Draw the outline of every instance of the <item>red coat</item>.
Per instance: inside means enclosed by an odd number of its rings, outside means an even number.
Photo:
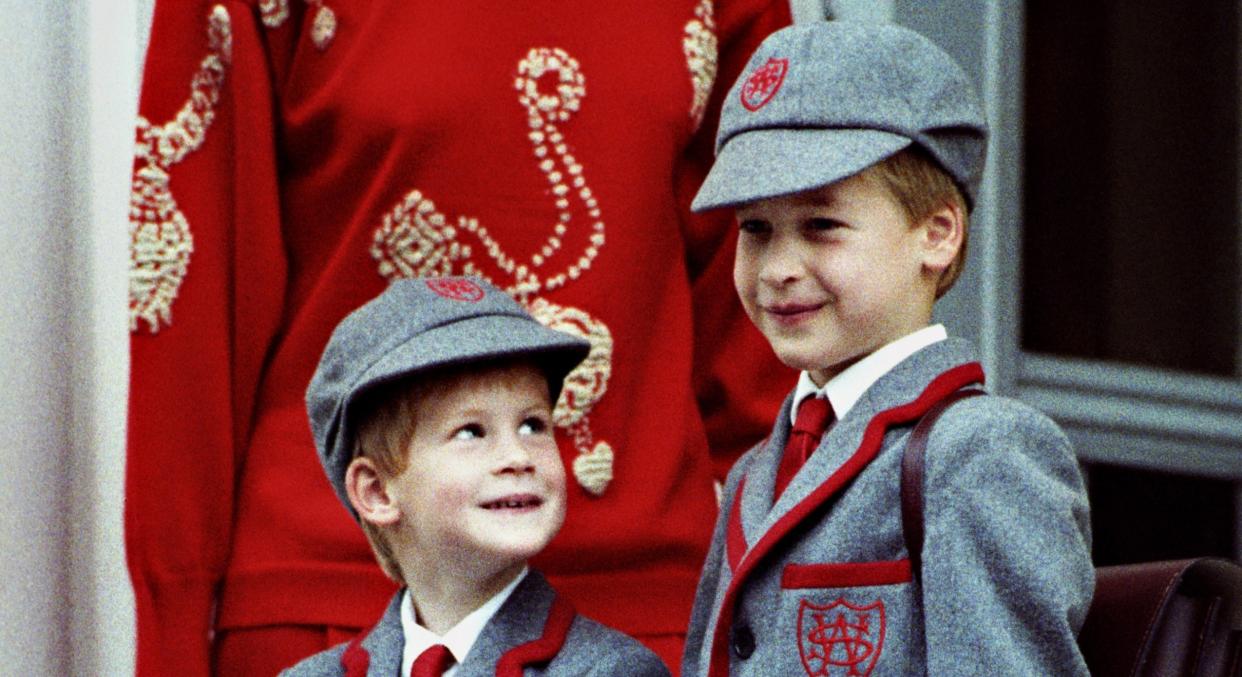
[[[367,626],[396,588],[379,570],[359,529],[336,500],[316,461],[303,403],[304,391],[333,325],[398,275],[476,273],[509,290],[545,321],[589,336],[594,348],[585,368],[572,376],[557,412],[561,451],[579,481],[571,481],[567,524],[537,564],[582,613],[635,635],[682,634],[717,510],[713,484],[741,452],[762,436],[793,379],[742,314],[731,283],[734,227],[730,213],[689,216],[687,206],[710,162],[715,109],[752,50],[767,33],[789,21],[785,0],[662,0],[604,3],[353,0],[158,1],[143,84],[135,168],[131,283],[132,361],[126,501],[127,552],[137,600],[140,674],[205,674],[210,629],[295,624]]]

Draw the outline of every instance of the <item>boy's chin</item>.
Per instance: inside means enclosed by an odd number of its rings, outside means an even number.
[[[522,564],[534,557],[544,550],[551,541],[551,536],[533,536],[525,538],[515,539],[489,543],[485,552],[480,552],[480,559],[485,559],[493,563],[498,568],[502,568],[516,564]]]
[[[842,356],[838,355],[826,355],[822,352],[807,352],[792,350],[783,351],[777,350],[777,356],[786,365],[796,370],[808,372],[817,385],[822,386],[830,379],[860,360],[866,353]]]
[[[787,366],[793,369],[801,371],[815,372],[829,368],[822,352],[795,345],[779,344],[774,342],[773,347],[778,359]]]

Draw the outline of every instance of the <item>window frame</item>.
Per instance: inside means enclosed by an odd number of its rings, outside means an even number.
[[[1242,560],[1242,373],[1230,378],[1197,375],[1179,371],[1027,352],[1020,345],[1022,273],[1023,64],[1025,45],[1022,1],[942,0],[932,12],[914,0],[898,0],[892,20],[934,37],[980,83],[992,132],[980,200],[972,216],[972,250],[963,280],[937,307],[937,320],[947,323],[951,333],[972,339],[979,346],[992,392],[1020,399],[1046,412],[1066,431],[1081,460],[1235,481],[1234,556]],[[1242,208],[1239,204],[1237,247],[1242,257]],[[1235,333],[1239,362],[1242,366],[1242,325]]]

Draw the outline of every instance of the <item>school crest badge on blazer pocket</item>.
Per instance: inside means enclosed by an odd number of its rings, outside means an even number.
[[[857,606],[839,597],[835,602],[824,606],[815,604],[805,599],[801,600],[798,615],[798,646],[802,664],[810,677],[865,677],[871,674],[882,651],[886,623],[884,603],[878,599],[864,606]]]

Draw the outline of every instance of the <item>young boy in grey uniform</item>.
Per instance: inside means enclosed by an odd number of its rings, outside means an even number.
[[[925,456],[925,531],[920,566],[913,566],[903,536],[899,495],[901,458],[913,424],[937,402],[984,379],[971,347],[930,322],[935,301],[955,282],[964,258],[969,212],[977,196],[986,147],[986,122],[970,83],[953,59],[920,35],[895,26],[823,22],[795,25],[772,34],[758,49],[724,103],[714,166],[692,205],[695,210],[734,207],[740,229],[734,280],[745,309],[784,363],[804,371],[767,440],[748,452],[732,469],[723,492],[722,509],[697,593],[682,668],[683,676],[1075,675],[1088,673],[1075,642],[1094,588],[1087,501],[1076,459],[1064,434],[1046,416],[1016,401],[992,395],[963,399],[947,409],[931,432]]]
[[[552,411],[564,378],[588,353],[588,342],[542,326],[509,296],[482,281],[470,278],[402,279],[343,320],[333,333],[307,391],[307,408],[321,462],[336,492],[362,526],[384,571],[404,585],[374,628],[357,639],[306,659],[284,673],[291,676],[321,675],[447,677],[545,675],[669,675],[660,659],[634,639],[580,616],[527,564],[558,532],[565,516],[565,473],[552,430]]]

